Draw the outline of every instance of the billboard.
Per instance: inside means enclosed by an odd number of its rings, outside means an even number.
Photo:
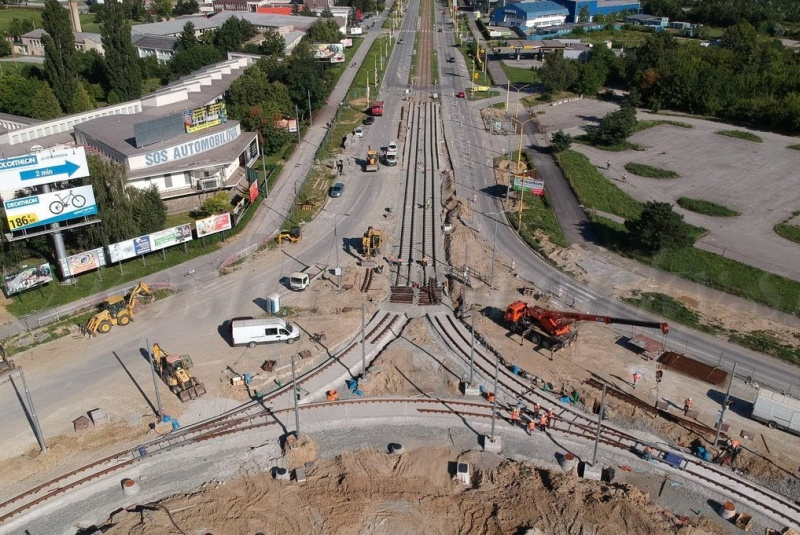
[[[9,191],[89,176],[88,166],[84,147],[72,147],[59,149],[55,148],[25,155],[0,159],[0,191]]]
[[[333,63],[340,63],[345,61],[344,49],[344,45],[340,43],[327,44],[315,43],[312,45],[312,49],[315,59],[326,61]]]
[[[220,232],[231,228],[232,226],[230,213],[223,213],[203,219],[197,221],[196,224],[197,234],[198,238],[204,236]]]
[[[184,123],[186,133],[192,133],[227,122],[227,113],[225,103],[220,102],[184,111]]]
[[[280,119],[275,122],[277,128],[285,130],[291,133],[297,133],[297,119]]]
[[[349,30],[350,35],[362,35],[363,31],[362,28],[358,27],[351,27]]]
[[[3,281],[5,292],[8,296],[30,289],[49,283],[53,280],[52,272],[49,263],[45,263],[41,265],[27,268],[19,272],[12,274],[3,276]]]
[[[249,200],[251,204],[255,201],[258,196],[259,192],[258,187],[258,181],[256,180],[250,185],[249,192]]]
[[[88,185],[66,190],[56,191],[33,196],[9,200],[4,203],[9,229],[15,231],[85,216],[93,215],[98,213],[92,187]]]
[[[340,41],[342,45],[346,48],[349,48],[353,46],[353,42],[352,38],[345,38]]]
[[[73,276],[93,270],[106,265],[105,255],[103,253],[103,248],[99,248],[70,256],[60,260],[61,269],[64,276]]]
[[[112,244],[108,248],[109,258],[111,262],[118,262],[192,240],[192,233],[191,224],[184,224],[132,239]]]
[[[524,189],[530,191],[532,194],[541,196],[544,195],[544,181],[532,178],[524,178]],[[523,178],[518,176],[514,177],[514,189],[518,191],[523,187]]]

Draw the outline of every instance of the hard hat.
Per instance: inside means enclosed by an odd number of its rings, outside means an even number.
[[[691,396],[690,398],[688,398],[689,401],[693,401],[692,400]]]

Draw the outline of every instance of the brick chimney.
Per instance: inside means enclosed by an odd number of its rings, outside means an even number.
[[[70,18],[72,23],[72,27],[74,32],[82,32],[80,19],[79,16],[77,0],[69,0],[69,6]]]

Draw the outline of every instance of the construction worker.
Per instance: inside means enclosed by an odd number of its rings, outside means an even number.
[[[552,408],[547,410],[547,416],[548,428],[552,427],[553,423],[554,416],[554,412]]]
[[[548,419],[546,414],[541,415],[540,423],[540,428],[542,431],[546,431],[548,427]]]
[[[516,426],[519,414],[517,409],[512,409],[510,412],[510,422],[512,426]]]
[[[643,454],[642,456],[645,461],[651,461],[652,459],[652,454],[653,450],[652,449],[649,445],[644,448]]]
[[[421,260],[423,268],[428,266],[428,260],[427,256],[423,256],[422,261]]]
[[[528,432],[530,436],[532,436],[536,426],[536,420],[532,419],[528,421]]]
[[[606,164],[606,169],[609,170],[610,170],[611,166],[611,163],[609,159]]]
[[[684,415],[687,415],[689,410],[691,409],[693,405],[693,401],[691,397],[687,398],[684,402],[683,411],[684,409]]]

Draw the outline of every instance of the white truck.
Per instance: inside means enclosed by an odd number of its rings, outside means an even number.
[[[312,282],[321,276],[326,270],[328,266],[320,266],[316,264],[314,266],[310,266],[299,272],[292,273],[289,277],[289,285],[292,290],[299,291],[305,290],[310,284]]]
[[[796,434],[800,434],[800,400],[765,388],[760,388],[752,412],[752,418],[762,422],[772,429],[779,428]]]
[[[291,344],[299,338],[300,332],[298,328],[280,318],[268,318],[233,320],[231,327],[232,342],[234,346],[246,345],[251,348],[261,343],[285,342]]]
[[[385,159],[386,165],[391,166],[395,166],[398,162],[397,158],[398,154],[398,147],[396,141],[391,141],[388,145],[385,152]]]

